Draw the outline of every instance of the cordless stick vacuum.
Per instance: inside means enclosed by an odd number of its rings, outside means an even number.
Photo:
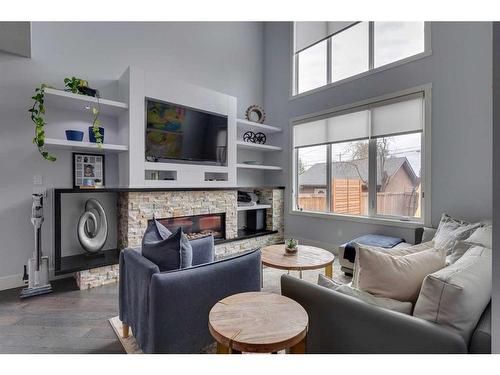
[[[23,289],[21,292],[20,298],[24,298],[52,292],[52,288],[49,279],[49,260],[48,256],[42,256],[41,235],[41,228],[44,220],[43,213],[43,194],[33,194],[32,211],[31,221],[34,227],[34,241],[35,249],[33,253],[33,257],[28,260],[28,271],[26,275],[26,265],[25,268],[25,275],[22,279],[28,279],[28,287]]]

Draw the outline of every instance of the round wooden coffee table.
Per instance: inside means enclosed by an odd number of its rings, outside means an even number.
[[[233,295],[225,298],[214,305],[209,314],[209,330],[217,342],[217,353],[234,354],[243,352],[264,353],[274,353],[288,348],[290,353],[305,353],[305,343],[308,326],[308,314],[301,305],[287,297],[272,293],[258,292],[248,292]]]
[[[325,275],[332,278],[334,256],[331,252],[317,247],[302,245],[300,245],[296,254],[290,255],[285,253],[285,244],[280,244],[278,245],[273,245],[262,248],[261,253],[262,264],[269,267],[285,270],[296,270],[300,271],[300,278],[302,278],[302,271],[323,268],[325,268]]]

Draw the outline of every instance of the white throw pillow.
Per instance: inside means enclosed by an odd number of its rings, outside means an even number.
[[[485,308],[491,299],[492,283],[492,253],[491,249],[479,246],[474,246],[452,265],[427,276],[424,281],[412,315],[441,325],[461,335],[467,344]]]
[[[423,242],[419,244],[415,245],[405,244],[406,246],[400,246],[389,249],[385,248],[363,245],[356,244],[356,252],[358,253],[360,247],[366,248],[371,250],[380,252],[394,256],[403,256],[427,250],[434,248],[434,245],[432,241],[428,242]],[[357,256],[354,263],[353,276],[352,283],[353,287],[359,288],[358,284],[359,274],[358,258]]]
[[[482,225],[479,223],[474,223],[472,224],[468,222],[453,218],[446,214],[443,214],[433,240],[435,248],[445,249],[448,255],[452,252],[454,246],[457,241],[463,240],[470,236],[475,229]]]
[[[475,244],[488,248],[492,249],[492,225],[485,225],[478,228],[466,239],[463,241],[468,243]]]
[[[319,273],[318,278],[318,285],[334,290],[340,293],[348,295],[358,299],[371,305],[410,315],[411,315],[413,305],[409,302],[403,302],[387,298],[376,297],[368,293],[347,285],[339,284],[327,277]]]
[[[402,256],[394,256],[389,254],[371,250],[367,248],[360,247],[357,254],[358,264],[358,270],[357,288],[374,295],[378,297],[384,297],[406,302],[408,301],[413,302],[417,299],[423,280],[427,275],[437,271],[445,266],[445,255],[444,250],[430,249]]]

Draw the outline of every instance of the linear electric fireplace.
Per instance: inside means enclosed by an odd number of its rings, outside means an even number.
[[[226,238],[225,223],[225,213],[217,213],[213,214],[205,214],[156,219],[172,232],[176,232],[180,226],[184,232],[189,240],[191,240],[212,235],[215,240],[223,240]]]

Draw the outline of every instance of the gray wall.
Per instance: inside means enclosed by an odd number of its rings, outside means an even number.
[[[31,27],[30,22],[0,22],[0,50],[22,56],[29,57],[31,56]]]
[[[284,130],[275,140],[285,148],[281,154],[268,156],[268,163],[281,163],[286,167],[283,173],[267,173],[268,183],[287,185],[287,205],[290,193],[288,161],[291,155],[290,148],[289,120],[294,117],[402,90],[427,83],[432,83],[432,224],[437,226],[441,213],[446,212],[454,216],[475,220],[483,218],[491,218],[492,212],[492,105],[491,101],[492,57],[491,46],[492,38],[491,23],[433,23],[431,29],[433,52],[431,56],[398,67],[374,74],[301,98],[289,101],[291,65],[290,52],[292,33],[291,23],[269,23],[265,25],[264,70],[265,93],[264,100],[269,122],[282,126]],[[371,232],[398,234],[412,241],[411,230],[385,226],[300,216],[287,214],[285,218],[286,234],[324,244],[337,245],[363,233]]]
[[[247,105],[263,102],[263,24],[250,22],[228,23],[220,22],[198,23],[41,23],[32,23],[32,58],[28,59],[0,52],[0,288],[18,281],[24,265],[33,248],[30,217],[33,174],[43,175],[45,188],[72,186],[70,152],[57,152],[58,159],[56,163],[45,162],[37,153],[31,142],[33,130],[27,111],[30,106],[33,89],[43,82],[62,88],[64,77],[76,75],[87,79],[93,87],[104,88],[103,95],[111,96],[116,94],[108,83],[117,79],[129,65],[137,65],[147,71],[162,75],[166,72],[183,80],[238,97],[238,115],[242,116]],[[46,219],[43,229],[43,245],[46,250],[53,248],[52,200],[50,195],[46,201]],[[116,158],[108,157],[106,170],[112,173],[116,170]],[[108,181],[117,181],[116,174],[106,177]],[[252,184],[262,184],[258,177]]]
[[[500,23],[496,21],[493,25],[493,120],[493,134],[492,143],[497,145],[493,150],[493,191],[500,191],[500,147],[497,147],[500,143]],[[492,346],[492,351],[498,355],[500,352],[500,259],[499,253],[493,252],[493,285],[492,318],[492,327],[494,332]],[[500,239],[500,197],[496,193],[493,197],[493,243],[499,243]]]

